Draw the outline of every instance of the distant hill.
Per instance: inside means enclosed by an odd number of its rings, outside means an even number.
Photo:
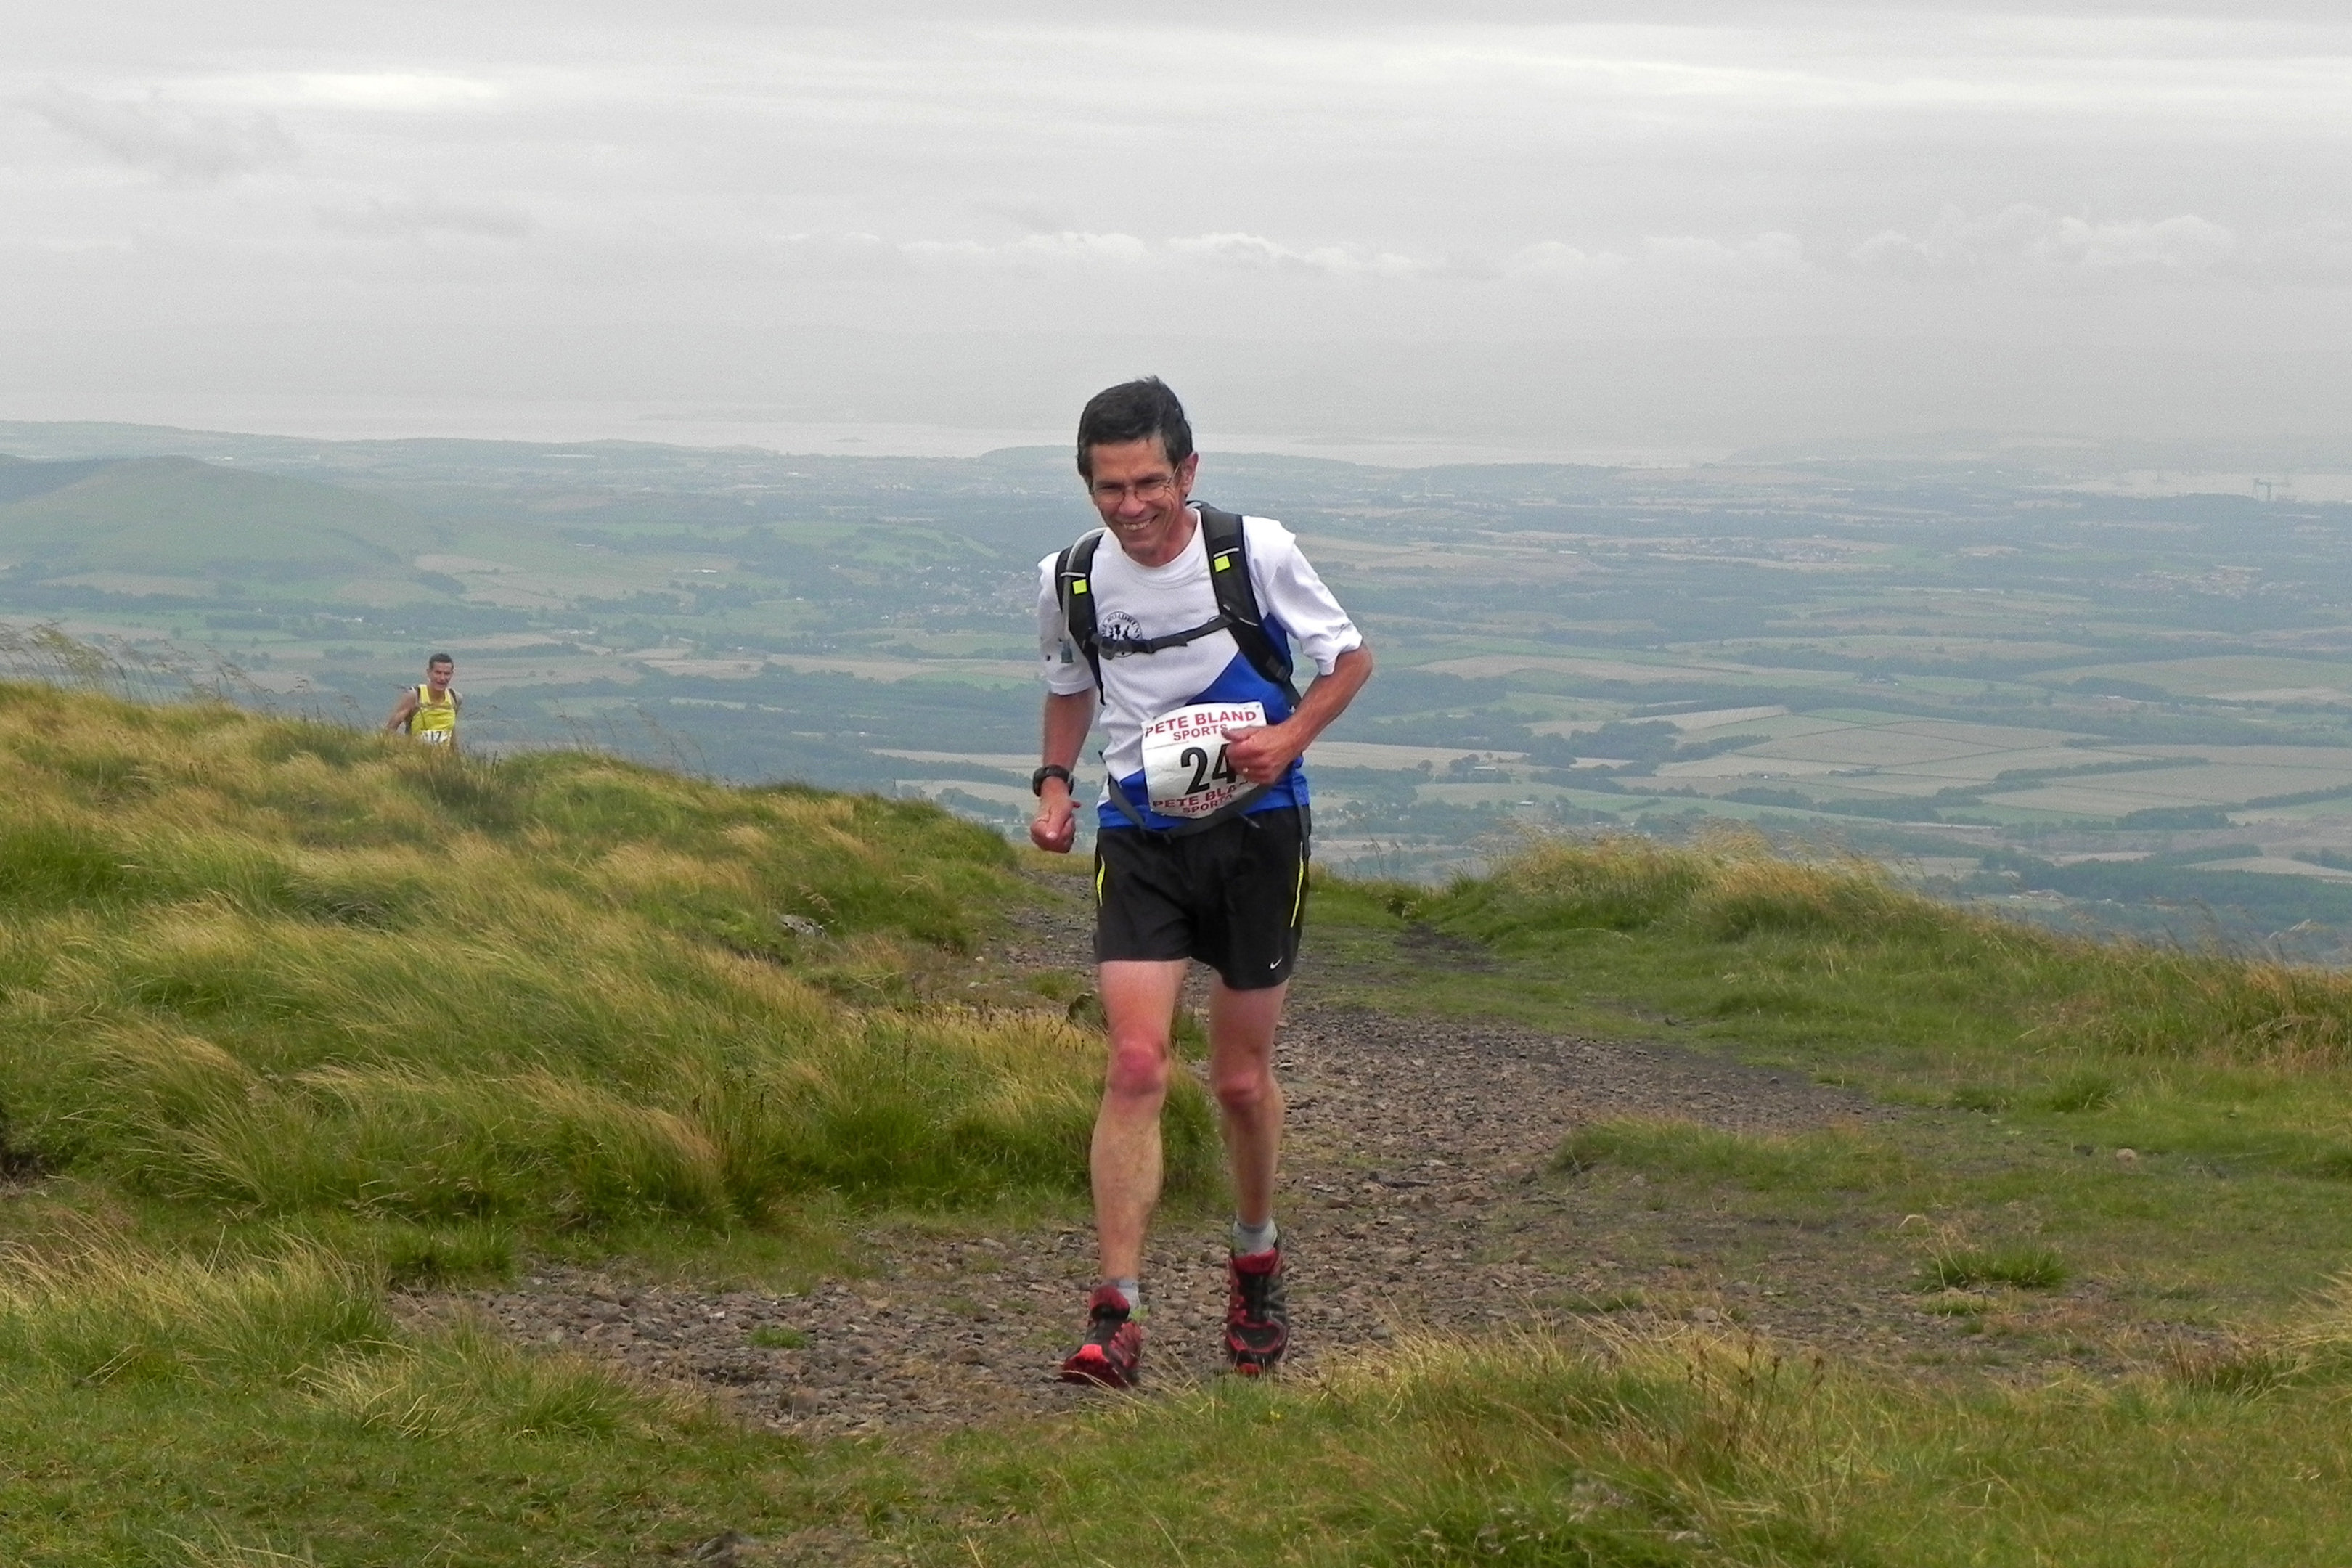
[[[79,481],[109,466],[111,459],[40,462],[0,457],[0,506],[37,497]]]
[[[404,566],[434,534],[433,525],[394,501],[302,479],[247,472],[187,458],[165,457],[58,462],[0,461],[0,556],[27,576],[48,577],[102,571],[273,580],[331,577]]]

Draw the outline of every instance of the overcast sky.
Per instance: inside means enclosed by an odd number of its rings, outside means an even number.
[[[0,77],[0,417],[122,417],[320,430],[717,437],[843,422],[1058,433],[1093,384],[1139,369],[1167,370],[1209,427],[1268,439],[1699,455],[1752,442],[1961,428],[2320,439],[2352,424],[2352,10],[2339,4],[1408,5],[625,5],[15,4]]]

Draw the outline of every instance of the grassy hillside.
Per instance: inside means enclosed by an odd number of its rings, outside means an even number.
[[[727,789],[576,752],[476,763],[349,731],[200,705],[146,707],[30,685],[0,686],[0,1561],[85,1563],[615,1560],[678,1512],[759,1520],[805,1508],[806,1459],[791,1447],[580,1359],[530,1355],[468,1324],[405,1325],[387,1305],[394,1287],[502,1273],[520,1253],[648,1248],[662,1257],[782,1257],[788,1269],[825,1266],[836,1215],[1082,1194],[1098,1047],[1066,1018],[1066,991],[968,1005],[973,942],[1028,894],[1000,839],[925,806],[781,788]],[[1203,1099],[1180,1097],[1170,1153],[1180,1182],[1197,1186],[1213,1160]]]
[[[1867,862],[1803,863],[1780,858],[1756,837],[1728,833],[1685,848],[1637,837],[1535,841],[1488,878],[1438,890],[1359,883],[1343,896],[1360,920],[1394,928],[1423,923],[1514,959],[1509,974],[1435,993],[1446,1005],[1534,1012],[1556,1026],[1571,1021],[1647,1031],[1667,1017],[1680,1033],[1864,1083],[1891,1098],[1997,1112],[2045,1110],[2088,1118],[2114,1139],[2328,1177],[2352,1174],[2352,975],[2227,951],[2074,938],[1936,902],[1901,889]]]
[[[429,542],[432,525],[391,500],[308,481],[248,472],[184,458],[152,458],[70,464],[13,463],[0,472],[0,557],[34,577],[98,572],[281,580],[347,575],[405,563]],[[46,468],[66,482],[44,485]]]
[[[1690,1565],[2318,1563],[2352,1557],[2352,1435],[2341,1418],[2352,1369],[2352,978],[2236,955],[2073,940],[1940,905],[1902,889],[1867,864],[1797,864],[1736,836],[1678,849],[1644,839],[1533,840],[1486,877],[1443,889],[1325,881],[1317,890],[1317,963],[1342,993],[1389,1010],[1512,1017],[1551,1029],[1693,1044],[1865,1089],[1913,1112],[1887,1122],[1779,1136],[1723,1131],[1686,1120],[1600,1119],[1570,1131],[1536,1194],[1578,1184],[1663,1218],[1667,1237],[1729,1211],[1863,1257],[1907,1258],[1914,1310],[2032,1349],[2005,1374],[1965,1372],[1933,1352],[1850,1364],[1742,1333],[1737,1306],[1704,1327],[1595,1300],[1580,1324],[1411,1335],[1304,1388],[1227,1389],[1119,1412],[1051,1441],[980,1440],[895,1534],[915,1561]],[[2030,1305],[2078,1278],[2084,1289],[2042,1310]],[[1246,1505],[1227,1482],[1246,1463]]]
[[[215,706],[149,708],[19,686],[0,688],[0,1158],[17,1169],[69,1173],[190,1211],[301,1224],[492,1225],[539,1232],[656,1218],[720,1228],[761,1222],[780,1202],[818,1191],[936,1203],[1082,1186],[1095,1052],[1044,997],[1037,1011],[986,1014],[926,1001],[924,987],[1018,891],[1002,841],[924,806],[781,789],[725,789],[575,752],[467,762],[330,727],[258,720]]]
[[[1566,959],[1636,937],[1737,957],[1740,968],[1688,998],[1691,1007],[1750,1038],[1935,1039],[1951,1053],[2011,1055],[2020,1035],[2035,1036],[2032,1057],[2043,1060],[2092,1050],[2290,1069],[2352,1067],[2352,981],[2334,972],[2164,944],[2111,943],[2050,934],[1984,913],[1957,910],[1901,889],[1867,862],[1798,862],[1777,856],[1760,837],[1732,831],[1682,848],[1635,837],[1538,841],[1507,860],[1492,879],[1465,880],[1436,895],[1396,889],[1384,895],[1402,912],[1513,952]],[[1691,981],[1657,975],[1669,994]]]
[[[635,1563],[734,1528],[772,1544],[722,1560],[1000,1563],[1920,1564],[2334,1562],[2352,1553],[2352,1294],[2327,1283],[2352,1250],[2352,980],[2259,961],[2065,940],[1924,901],[1864,867],[1790,863],[1753,842],[1536,841],[1489,878],[1443,889],[1322,881],[1312,922],[1326,995],[1676,1040],[1857,1085],[1922,1119],[1778,1138],[1622,1120],[1576,1128],[1530,1192],[1595,1183],[1630,1205],[1745,1210],[1917,1256],[1905,1298],[2006,1333],[2017,1301],[2076,1271],[2111,1314],[2210,1313],[2079,1373],[2059,1349],[2010,1379],[1920,1364],[1841,1363],[1716,1328],[1642,1321],[1603,1302],[1555,1325],[1412,1334],[1307,1381],[1175,1391],[1014,1429],[810,1445],[759,1434],[689,1396],[418,1310],[394,1289],[557,1252],[661,1247],[670,1267],[726,1268],[745,1235],[791,1247],[806,1215],[921,1206],[939,1223],[1032,1223],[1016,1197],[1079,1204],[1097,1045],[1067,1021],[1057,977],[974,992],[973,944],[1027,889],[1001,841],[922,806],[788,788],[727,789],[575,752],[471,763],[326,727],[0,687],[0,1559],[36,1564]],[[1215,1159],[1202,1100],[1185,1094],[1170,1146],[1180,1181],[1201,1185]],[[2137,1166],[2079,1156],[2129,1142]]]

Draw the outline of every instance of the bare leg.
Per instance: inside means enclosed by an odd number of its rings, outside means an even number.
[[[1170,1079],[1172,1017],[1187,967],[1186,962],[1113,961],[1098,965],[1098,988],[1106,1016],[1110,1047],[1103,1093],[1092,1140],[1090,1163],[1102,1278],[1106,1279],[1139,1277],[1143,1241],[1162,1181],[1162,1147],[1160,1121]]]
[[[1239,1219],[1251,1226],[1262,1225],[1270,1217],[1286,1104],[1273,1072],[1273,1047],[1286,993],[1286,985],[1250,991],[1232,991],[1220,980],[1213,984],[1210,1008],[1211,1085],[1219,1104]]]

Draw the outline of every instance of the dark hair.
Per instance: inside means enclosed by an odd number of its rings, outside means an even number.
[[[1089,400],[1082,412],[1077,432],[1076,466],[1082,478],[1091,480],[1091,450],[1093,447],[1158,437],[1171,466],[1180,465],[1193,453],[1192,433],[1181,405],[1172,391],[1155,375],[1106,388]]]
[[[448,653],[437,652],[429,657],[427,662],[427,668],[439,664],[448,664],[454,667],[454,658]]]

